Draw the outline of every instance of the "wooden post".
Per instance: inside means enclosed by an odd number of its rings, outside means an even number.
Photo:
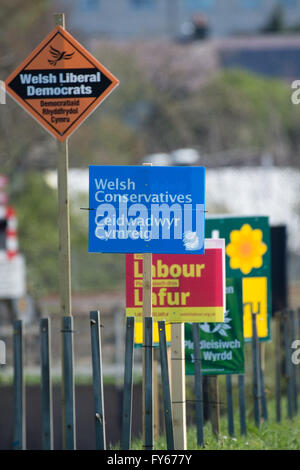
[[[129,450],[131,442],[131,429],[132,411],[133,377],[133,365],[134,343],[134,333],[135,317],[127,317],[126,324],[125,352],[124,382],[123,400],[122,415],[122,425],[121,446],[121,450]]]
[[[42,446],[43,450],[53,450],[53,413],[52,394],[51,371],[51,345],[50,322],[50,318],[42,318],[40,321],[41,354],[41,383],[42,405]]]
[[[146,449],[146,382],[149,377],[146,377],[147,371],[146,370],[146,358],[147,354],[146,345],[146,322],[147,318],[152,318],[152,253],[144,253],[143,256],[143,385],[142,383],[143,391],[143,427],[144,445]],[[151,377],[152,389],[152,401],[153,399],[153,376]],[[151,370],[147,372],[152,374],[153,374],[153,368],[151,363]],[[151,441],[148,436],[147,441]],[[150,388],[147,392],[151,393]],[[148,348],[151,345],[147,345]],[[151,343],[152,345],[152,338]],[[153,443],[153,437],[152,440]]]
[[[172,365],[172,410],[173,416],[174,438],[174,444],[175,450],[186,450],[187,446],[186,433],[186,402],[185,379],[185,360],[184,337],[184,323],[175,323],[171,325],[171,341],[172,355],[171,359]]]
[[[70,226],[69,207],[68,184],[68,139],[64,142],[57,141],[57,167],[58,189],[58,220],[59,242],[59,269],[60,311],[62,318],[62,330],[63,328],[63,317],[72,315],[71,306],[71,274],[70,251]],[[65,415],[65,380],[64,361],[62,360],[62,379],[61,383],[62,391],[61,395],[62,399],[62,414],[63,436],[63,448],[66,448],[66,427],[64,419]],[[54,14],[55,26],[60,26],[65,29],[65,14]],[[64,343],[62,337],[62,358],[64,357]]]
[[[219,397],[218,380],[218,376],[214,375],[210,375],[209,378],[209,393],[210,413],[210,417],[212,428],[212,432],[217,438],[220,432],[220,408]]]
[[[281,323],[281,312],[277,312],[275,316],[275,388],[276,410],[276,421],[279,423],[281,420],[281,386],[282,358]]]
[[[94,406],[95,414],[96,448],[98,450],[106,450],[105,421],[104,404],[104,400],[102,368],[102,354],[101,345],[100,322],[100,315],[99,311],[92,311],[90,314],[91,336],[92,355],[93,373]]]
[[[162,383],[163,395],[164,409],[165,425],[167,445],[167,450],[174,450],[174,442],[173,423],[171,401],[169,371],[167,351],[166,333],[165,326],[165,321],[158,322],[159,334],[160,357],[161,365],[161,371]]]
[[[24,356],[23,333],[23,327],[22,320],[15,320],[13,324],[13,342],[14,380],[13,384],[14,396],[14,421],[13,444],[13,449],[18,450],[26,450],[26,427],[25,394],[24,371]]]

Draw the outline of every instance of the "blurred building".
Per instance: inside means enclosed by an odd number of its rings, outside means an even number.
[[[56,0],[57,8],[64,11],[68,14],[68,26],[90,37],[103,37],[119,39],[170,37],[178,37],[188,34],[195,34],[195,38],[202,39],[207,36],[208,30],[212,37],[221,37],[230,35],[255,33],[263,28],[270,20],[276,7],[282,7],[282,11],[284,23],[287,27],[291,27],[300,22],[300,0],[60,0]],[[199,30],[199,20],[201,24]]]

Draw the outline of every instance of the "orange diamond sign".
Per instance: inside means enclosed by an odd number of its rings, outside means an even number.
[[[72,134],[77,127],[85,120],[120,82],[64,29],[58,25],[8,78],[5,82],[7,92],[47,130],[59,140],[63,141]]]

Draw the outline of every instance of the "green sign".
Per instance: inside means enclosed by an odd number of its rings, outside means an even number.
[[[241,280],[237,279],[226,279],[226,310],[224,323],[200,323],[201,370],[203,375],[244,374],[244,347],[242,290]],[[186,368],[186,375],[194,375],[194,347],[192,329],[192,324],[188,323],[185,327],[185,346]]]
[[[205,234],[206,238],[211,238],[215,234],[219,238],[224,238],[226,246],[226,277],[270,277],[270,265],[271,261],[270,240],[270,229],[268,217],[243,217],[224,216],[220,217],[206,218],[205,223]]]
[[[270,340],[271,296],[271,258],[270,229],[268,217],[264,216],[251,217],[217,216],[215,217],[208,217],[205,222],[205,232],[206,238],[216,237],[225,239],[226,273],[226,277],[243,279],[244,326],[244,335],[246,340],[251,340],[252,336],[251,313],[251,309],[258,314],[257,319],[258,336],[261,341]]]

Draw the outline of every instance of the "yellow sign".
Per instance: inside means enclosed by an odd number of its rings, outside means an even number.
[[[134,340],[136,345],[142,345],[143,343],[143,323],[141,322],[135,322],[135,335]],[[153,344],[159,344],[159,343],[158,322],[154,321],[153,324]],[[166,339],[167,343],[171,343],[171,326],[170,324],[166,324]]]
[[[253,278],[249,277],[247,278],[243,278],[243,293],[244,315],[244,338],[248,339],[252,338],[252,330],[251,307],[252,307],[253,312],[257,312],[257,327],[258,337],[263,338],[268,337],[268,323],[267,300],[267,277],[255,277]]]

